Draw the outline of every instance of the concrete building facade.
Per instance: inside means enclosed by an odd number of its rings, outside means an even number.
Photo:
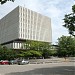
[[[51,23],[51,19],[46,16],[44,16],[38,13],[26,8],[19,6],[17,7],[13,10],[0,20],[0,44],[3,45],[4,45],[10,48],[16,49],[20,49],[22,45],[22,43],[26,40],[33,40],[37,41],[50,42],[52,41],[52,36]]]

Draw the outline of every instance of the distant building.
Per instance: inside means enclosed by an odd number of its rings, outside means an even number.
[[[51,50],[56,50],[57,51],[59,47],[58,45],[52,45],[51,48]]]
[[[25,42],[25,40],[32,40],[39,41],[48,42],[52,42],[52,34],[51,23],[51,19],[46,16],[44,16],[38,13],[23,7],[19,6],[13,10],[0,20],[0,44],[3,45],[7,46],[9,48],[16,49],[20,49],[22,45],[23,42]]]

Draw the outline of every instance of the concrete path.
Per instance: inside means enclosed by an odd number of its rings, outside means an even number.
[[[41,64],[35,64],[21,65],[0,65],[0,75],[75,75],[75,63],[73,62],[64,62],[60,63],[55,63]]]

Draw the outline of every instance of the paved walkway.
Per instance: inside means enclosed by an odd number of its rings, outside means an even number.
[[[0,75],[75,75],[75,63],[73,62],[64,62],[60,63],[55,63],[41,64],[35,64],[21,65],[0,65]]]

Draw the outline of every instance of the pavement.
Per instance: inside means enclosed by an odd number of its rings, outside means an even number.
[[[34,64],[20,65],[0,65],[0,75],[75,75],[75,62],[62,62],[60,63],[52,63],[38,64]]]

